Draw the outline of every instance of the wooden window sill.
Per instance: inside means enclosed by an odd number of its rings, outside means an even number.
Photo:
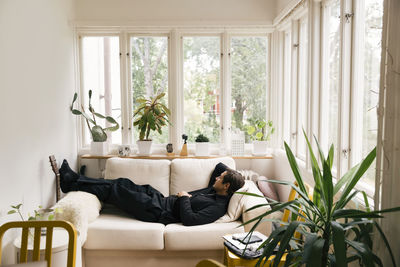
[[[173,155],[174,156],[160,155],[141,156],[137,155],[129,155],[131,156],[121,157],[122,158],[143,159],[197,159],[204,159],[217,158],[229,156],[229,155],[224,156],[220,155],[200,156],[191,155],[187,156]],[[230,156],[234,159],[273,159],[272,155],[259,156],[249,155],[244,155],[242,156]],[[119,157],[121,156],[115,155],[95,156],[87,154],[86,154],[79,156],[83,159],[106,159],[115,157]]]

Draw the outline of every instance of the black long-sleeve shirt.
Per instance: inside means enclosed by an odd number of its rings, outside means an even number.
[[[213,188],[216,178],[222,174],[228,167],[222,163],[219,163],[215,168],[210,178],[208,187],[201,189],[189,192],[192,197],[182,196],[184,197],[170,196],[165,199],[165,203],[164,210],[159,221],[160,222],[166,224],[178,222],[182,222],[186,226],[190,226],[211,223],[215,221],[226,213],[230,198],[230,196],[217,195]]]

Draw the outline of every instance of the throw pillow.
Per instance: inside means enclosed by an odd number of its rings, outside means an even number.
[[[227,213],[215,222],[230,222],[238,220],[241,215],[242,215],[244,202],[247,196],[246,195],[234,193],[231,198],[228,206]],[[252,181],[246,180],[244,186],[235,192],[241,192],[258,193],[256,192],[252,192],[250,183],[253,183]],[[255,187],[254,183],[253,185]]]
[[[260,176],[257,181],[257,184],[259,189],[263,194],[266,197],[272,199],[276,201],[279,201],[279,198],[275,187],[273,183],[270,182],[269,183],[267,178],[263,176]]]

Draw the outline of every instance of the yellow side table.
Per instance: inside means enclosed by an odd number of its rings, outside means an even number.
[[[258,258],[254,259],[244,259],[238,256],[233,253],[226,247],[224,247],[224,263],[227,267],[242,266],[247,267],[251,267],[255,266],[255,265],[259,259]],[[284,266],[284,265],[286,261],[286,254],[287,256],[286,252],[282,257],[280,262],[278,266],[280,267]],[[271,263],[275,256],[271,256],[265,265],[262,266],[272,266]]]

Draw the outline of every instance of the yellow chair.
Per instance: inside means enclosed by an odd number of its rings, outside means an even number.
[[[69,236],[68,249],[67,267],[75,267],[76,245],[77,235],[76,231],[74,227],[71,223],[64,221],[19,221],[17,222],[10,222],[3,224],[0,228],[0,261],[1,263],[2,249],[2,239],[6,231],[12,228],[21,228],[22,230],[21,242],[20,259],[20,263],[26,263],[28,256],[28,242],[29,228],[34,228],[33,250],[32,259],[33,262],[37,262],[40,261],[40,250],[41,228],[47,228],[46,236],[45,259],[47,262],[47,267],[51,267],[52,253],[52,246],[53,232],[54,228],[62,228],[67,231]]]
[[[253,267],[257,263],[259,259],[244,259],[238,256],[233,253],[226,247],[224,247],[224,264],[229,267],[238,266]],[[288,222],[291,214],[290,210],[285,209],[283,214],[282,221],[284,222]],[[288,202],[294,200],[298,195],[296,191],[292,188],[289,195]],[[286,259],[287,253],[283,254],[283,255],[279,264],[278,267],[284,266]],[[275,257],[273,254],[263,266],[272,266],[272,262]],[[310,194],[310,185],[305,184],[306,189],[309,194],[308,196],[311,200],[313,198]],[[297,238],[301,238],[301,234],[297,231],[294,236]],[[302,220],[304,219],[298,216],[297,220]],[[295,185],[298,186],[297,182],[295,182]]]

